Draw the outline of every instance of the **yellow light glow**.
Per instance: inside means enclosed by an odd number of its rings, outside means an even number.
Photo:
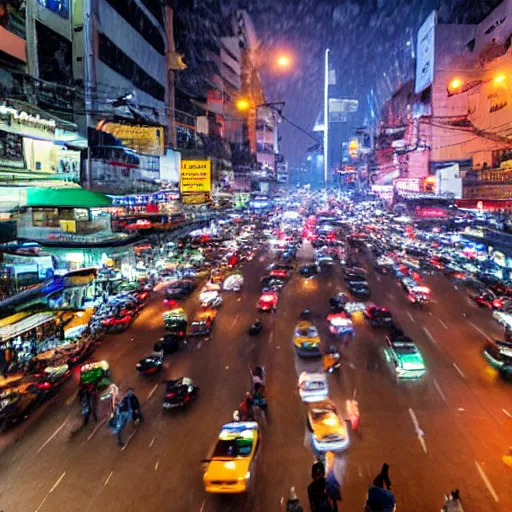
[[[328,426],[335,426],[337,423],[337,421],[333,418],[330,417],[323,420],[323,423]]]
[[[290,66],[291,60],[289,56],[285,55],[281,55],[277,58],[276,62],[279,67],[283,68],[287,68]]]
[[[236,464],[232,461],[226,461],[224,465],[226,469],[234,470],[236,468]]]
[[[238,99],[236,103],[237,109],[240,111],[247,111],[250,107],[250,102],[246,99]]]
[[[495,84],[499,85],[503,84],[506,80],[506,76],[503,74],[499,74],[495,76],[494,79]]]
[[[458,78],[454,78],[450,83],[449,85],[449,89],[453,91],[453,90],[457,90],[461,88],[463,84],[462,80]]]

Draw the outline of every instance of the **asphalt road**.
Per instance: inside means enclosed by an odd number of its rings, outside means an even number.
[[[265,330],[258,337],[248,338],[247,328],[255,320],[260,278],[272,256],[262,251],[243,269],[247,281],[241,293],[226,293],[211,339],[191,342],[180,352],[167,358],[164,372],[156,379],[144,379],[133,368],[162,334],[162,296],[156,295],[126,333],[106,337],[94,358],[108,360],[121,390],[133,385],[143,405],[145,420],[122,451],[105,425],[88,425],[71,440],[68,433],[79,420],[79,409],[74,399],[75,383],[18,430],[5,435],[2,442],[11,441],[0,456],[0,509],[4,512],[166,511],[231,512],[280,510],[281,499],[294,484],[304,505],[313,455],[304,412],[296,387],[299,372],[316,364],[297,359],[292,344],[292,333],[302,308],[311,308],[325,346],[333,342],[327,328],[328,298],[345,286],[338,266],[309,281],[295,275],[282,292],[277,313],[264,315]],[[342,342],[343,364],[340,374],[329,376],[330,395],[342,412],[346,399],[356,395],[361,411],[360,431],[351,433],[350,449],[336,458],[336,473],[342,484],[342,511],[362,510],[366,489],[384,462],[390,463],[390,475],[400,511],[439,511],[445,493],[460,488],[465,512],[512,511],[512,470],[500,461],[512,439],[512,383],[504,382],[487,364],[481,355],[485,337],[501,333],[488,311],[479,309],[468,301],[465,292],[442,277],[430,277],[434,301],[426,310],[415,309],[392,277],[370,273],[371,301],[389,307],[405,332],[415,340],[423,354],[429,372],[422,381],[397,383],[383,355],[383,332],[368,326],[362,317],[354,318],[356,334]],[[254,488],[249,496],[225,497],[207,495],[203,490],[201,460],[207,456],[223,423],[228,421],[250,384],[248,364],[265,364],[268,382],[269,422],[263,431],[263,442],[256,468]],[[187,409],[169,413],[162,411],[163,379],[191,376],[201,388],[199,398]],[[190,315],[198,306],[197,292],[183,305]],[[299,257],[311,258],[311,248],[305,247]],[[125,430],[127,440],[133,431],[131,424]]]

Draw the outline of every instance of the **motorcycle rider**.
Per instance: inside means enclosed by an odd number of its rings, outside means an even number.
[[[323,355],[323,366],[324,372],[329,373],[334,370],[336,365],[339,361],[341,357],[340,353],[337,350],[333,345],[330,345],[327,352]]]
[[[246,392],[244,398],[240,404],[239,408],[241,421],[248,421],[253,420],[254,416],[252,406],[253,405],[252,398],[249,392]]]
[[[262,411],[266,412],[267,406],[267,402],[264,396],[263,392],[264,388],[262,384],[260,383],[256,383],[254,387],[255,390],[252,397],[252,401],[253,405],[258,406]]]

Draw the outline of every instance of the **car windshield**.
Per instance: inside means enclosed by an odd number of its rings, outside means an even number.
[[[418,352],[418,351],[415,345],[408,343],[394,343],[393,346],[395,350],[398,354],[404,354],[402,355],[410,354],[414,354]]]
[[[228,440],[219,440],[217,444],[212,458],[225,458],[242,457],[246,457],[250,455],[253,443],[253,440],[251,439],[240,437]]]
[[[304,328],[298,329],[298,335],[302,337],[316,337],[318,334],[316,327],[311,326],[311,327]]]
[[[334,411],[328,408],[313,408],[311,412],[312,419],[316,422],[322,421],[330,417]]]

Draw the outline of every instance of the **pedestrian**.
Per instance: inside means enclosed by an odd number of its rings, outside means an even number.
[[[326,484],[327,492],[331,505],[333,512],[338,512],[338,502],[342,501],[341,491],[341,487],[335,475],[334,470],[334,464],[335,456],[333,452],[327,452],[326,455],[327,474],[326,479]]]
[[[313,480],[307,488],[309,501],[310,502],[311,512],[334,512],[330,502],[327,490],[327,482],[325,476],[325,468],[322,462],[317,461],[312,465],[311,475]]]
[[[127,423],[132,416],[130,408],[129,400],[125,400],[126,395],[118,404],[114,413],[108,425],[112,432],[117,435],[117,442],[119,446],[124,447],[125,445],[122,435],[124,429]]]
[[[141,411],[140,403],[134,392],[133,388],[128,388],[127,392],[122,401],[128,401],[129,410],[131,411],[131,417],[133,421],[134,421],[136,425],[143,421],[143,417]]]
[[[287,500],[285,512],[304,512],[304,510],[299,501],[297,495],[295,491],[295,487],[291,487],[289,499]]]
[[[84,384],[79,387],[78,397],[81,408],[81,412],[83,419],[82,426],[86,426],[89,422],[91,415],[96,424],[98,422],[97,413],[97,403],[95,391],[93,387],[87,384]]]
[[[373,485],[387,490],[391,490],[391,482],[389,478],[389,465],[386,463],[384,463],[379,474],[374,478]]]
[[[3,378],[6,379],[8,378],[8,364],[6,356],[6,350],[2,349],[0,351],[0,368]]]

